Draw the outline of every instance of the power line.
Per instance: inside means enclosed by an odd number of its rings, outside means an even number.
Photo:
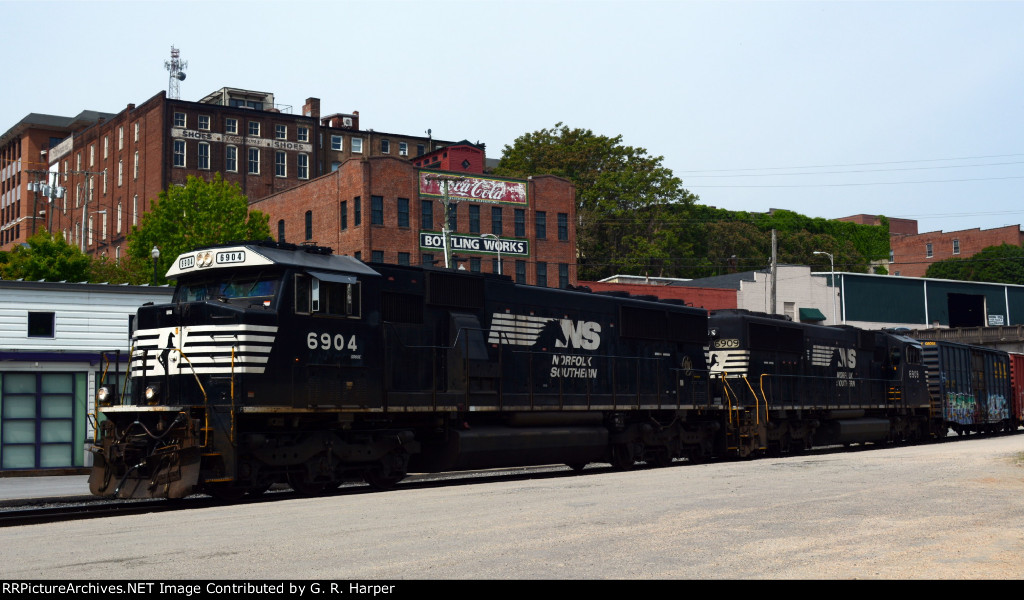
[[[917,163],[924,162],[935,162],[965,160],[973,160],[997,158],[1007,158],[1024,156],[1024,154],[1003,154],[1001,155],[986,155],[952,158],[906,160],[894,161],[835,164],[813,165],[786,167],[770,167],[702,170],[687,171],[681,172],[685,174],[751,171],[780,170],[826,168],[854,167],[884,165]]]

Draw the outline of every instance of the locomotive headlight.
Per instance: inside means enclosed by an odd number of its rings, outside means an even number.
[[[147,386],[144,392],[145,399],[148,401],[156,400],[159,396],[159,385],[154,384],[154,385]]]
[[[97,392],[97,398],[100,402],[104,402],[108,399],[110,395],[110,391],[107,386],[101,386]]]

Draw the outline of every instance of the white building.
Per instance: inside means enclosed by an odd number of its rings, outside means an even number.
[[[91,457],[88,448],[94,436],[95,393],[96,383],[105,367],[124,373],[127,362],[130,322],[139,306],[147,302],[162,303],[170,300],[174,288],[161,287],[51,282],[0,281],[0,470],[73,468],[91,466]],[[117,365],[116,352],[120,350],[121,364]],[[109,360],[104,360],[101,353],[107,353]]]

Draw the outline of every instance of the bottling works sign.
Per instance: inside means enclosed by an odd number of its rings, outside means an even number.
[[[529,244],[527,240],[513,239],[494,239],[467,235],[449,234],[449,242],[452,251],[497,254],[513,256],[529,256]],[[429,232],[420,232],[420,247],[424,249],[439,250],[444,251],[444,238],[442,234]]]
[[[483,177],[469,176],[462,176],[462,181],[448,181],[447,195],[451,198],[486,203],[502,203],[527,206],[527,189],[526,182]],[[440,175],[450,176],[453,174],[440,172],[421,170],[419,174],[419,193],[423,196],[443,197],[445,193],[444,182],[437,180],[431,180],[430,177]]]

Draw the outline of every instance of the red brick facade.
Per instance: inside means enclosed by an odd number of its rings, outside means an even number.
[[[363,260],[416,265],[433,260],[435,265],[444,266],[444,249],[433,245],[440,237],[444,218],[442,203],[436,195],[421,191],[421,177],[446,173],[427,171],[399,158],[379,156],[345,161],[335,172],[280,193],[250,202],[252,208],[269,214],[272,233],[290,243],[309,242],[332,247],[337,253],[357,256]],[[462,199],[455,203],[456,219],[453,265],[486,273],[497,272],[497,253],[486,250],[483,244],[494,243],[488,236],[497,236],[506,244],[501,256],[502,272],[526,283],[554,287],[576,284],[575,188],[570,181],[554,176],[539,176],[518,180],[457,172],[450,175],[469,177],[484,183],[522,187],[527,192],[523,202]]]
[[[725,289],[643,284],[612,283],[589,281],[584,281],[579,284],[585,286],[596,292],[601,291],[625,291],[633,295],[652,295],[662,299],[675,299],[685,301],[688,305],[709,310],[732,309],[738,308],[737,300],[738,290],[734,289]]]
[[[892,258],[889,268],[890,274],[913,277],[922,277],[932,263],[953,257],[966,258],[972,256],[987,247],[1000,245],[1004,243],[1018,246],[1024,243],[1024,238],[1019,225],[982,230],[978,228],[949,232],[929,232],[916,235],[894,236],[890,239]]]

